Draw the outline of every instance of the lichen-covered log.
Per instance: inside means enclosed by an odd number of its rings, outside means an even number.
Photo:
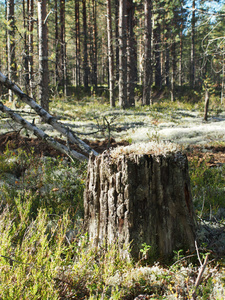
[[[151,252],[154,257],[169,257],[174,250],[187,249],[194,249],[196,223],[193,209],[187,158],[170,143],[164,144],[150,143],[144,146],[134,146],[122,147],[113,151],[108,151],[97,157],[91,156],[89,160],[86,189],[84,197],[85,219],[85,226],[91,240],[97,246],[118,242],[121,252],[126,255],[124,248],[128,249],[131,242],[131,254],[134,258],[138,259],[143,242],[151,246]]]

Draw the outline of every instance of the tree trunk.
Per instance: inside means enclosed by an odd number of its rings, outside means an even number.
[[[151,101],[151,93],[152,73],[152,68],[151,63],[152,65],[151,51],[151,47],[152,27],[152,1],[150,0],[145,0],[144,6],[145,22],[145,26],[144,24],[145,29],[144,40],[145,45],[144,52],[144,57],[143,78],[143,97],[142,101],[143,105],[147,105],[152,104]]]
[[[191,29],[191,55],[190,72],[190,84],[191,88],[194,88],[195,86],[195,0],[193,0],[192,5],[192,12]]]
[[[56,91],[58,95],[59,90],[58,89],[60,74],[60,64],[59,66],[60,58],[60,49],[59,34],[58,17],[58,0],[55,0],[54,2],[55,20],[55,41],[54,39],[55,47],[55,79]]]
[[[126,13],[126,4],[127,0],[119,0],[119,106],[123,108],[127,108],[127,66],[126,47],[126,21],[125,17]]]
[[[221,105],[223,104],[224,94],[225,84],[224,80],[225,82],[225,46],[223,46],[223,52],[222,67],[222,76],[221,81],[222,79],[221,88]]]
[[[76,72],[75,74],[76,86],[80,86],[80,31],[79,10],[79,0],[75,0],[75,30],[76,36],[75,36],[76,54]]]
[[[134,32],[134,17],[135,7],[133,1],[134,0],[128,0],[127,3],[127,31],[128,35],[127,40],[127,105],[130,107],[134,107],[135,105],[134,93],[135,87],[135,83],[137,79],[137,63],[136,48],[136,44]]]
[[[26,10],[25,0],[23,0],[22,4],[23,6],[23,27],[24,31],[23,38],[24,46],[23,59],[24,77],[24,84],[26,92],[28,95],[29,87],[29,78],[28,63],[28,59],[29,55],[28,51],[27,34],[28,25],[27,22],[27,14],[28,10],[29,0],[27,2],[27,8]]]
[[[204,121],[207,121],[208,119],[208,114],[209,100],[209,91],[206,87],[205,96],[205,102],[204,117]]]
[[[32,98],[33,96],[33,28],[34,20],[33,16],[34,10],[34,5],[33,0],[29,0],[27,6],[28,4],[28,33],[29,31],[28,38],[28,50],[29,56],[28,63],[29,89],[29,94]]]
[[[171,74],[171,102],[174,102],[175,100],[175,81],[176,65],[176,46],[175,37],[172,37],[171,54],[172,65]]]
[[[84,44],[83,48],[84,47],[83,64],[84,73],[83,76],[84,86],[86,90],[88,87],[88,78],[89,74],[88,63],[87,43],[87,23],[86,6],[86,0],[82,0],[83,8],[83,26]]]
[[[46,8],[47,0],[38,0],[37,5],[38,3],[38,23],[39,45],[39,97],[40,105],[47,111],[49,111],[49,90],[48,85],[49,81],[48,70],[48,47],[47,32],[47,28],[46,15],[47,17]]]
[[[112,26],[111,6],[111,0],[107,0],[107,24],[108,42],[108,54],[109,72],[109,87],[110,101],[110,105],[111,107],[115,107],[115,94],[114,87],[115,83],[114,74],[114,60],[113,45]]]
[[[60,3],[60,47],[61,45],[60,52],[61,68],[62,76],[62,80],[61,85],[63,89],[64,95],[66,98],[67,94],[67,78],[66,59],[66,52],[65,29],[65,0],[61,0]]]
[[[7,48],[8,68],[8,77],[9,79],[14,81],[15,79],[16,68],[15,53],[15,25],[14,6],[14,0],[8,0],[6,9],[7,11],[7,21],[8,25],[7,34]],[[9,92],[9,102],[13,102],[13,94],[11,90]]]
[[[116,65],[116,81],[119,81],[119,0],[115,0],[115,32],[116,44],[115,42],[116,50],[116,55],[115,53],[116,57],[115,59]]]
[[[179,35],[180,37],[179,46],[180,44],[179,50],[180,54],[179,57],[179,86],[182,86],[182,75],[183,67],[182,63],[183,47],[183,24],[181,24],[181,27]]]
[[[167,258],[173,255],[173,251],[183,249],[189,250],[194,250],[196,224],[191,195],[187,156],[178,151],[168,152],[163,153],[163,144],[156,145],[154,144],[150,151],[144,152],[149,154],[136,154],[128,151],[129,147],[122,148],[121,153],[113,152],[105,152],[101,155],[96,157],[91,156],[89,160],[86,188],[84,196],[85,222],[85,227],[89,235],[90,239],[96,247],[110,244],[118,242],[120,250],[123,255],[127,256],[130,243],[131,245],[131,254],[135,260],[139,258],[140,250],[144,243],[151,246],[151,259],[163,258]],[[157,149],[156,153],[152,153],[152,149]],[[157,154],[158,150],[163,154]]]
[[[154,31],[154,35],[155,45],[154,49],[155,53],[155,86],[159,88],[161,88],[162,83],[161,68],[160,53],[161,53],[160,49],[161,39],[161,28],[160,24],[157,24],[157,26],[155,30]]]
[[[97,56],[97,24],[96,20],[97,8],[97,1],[93,0],[92,1],[92,5],[93,23],[93,83],[95,91],[97,90]]]

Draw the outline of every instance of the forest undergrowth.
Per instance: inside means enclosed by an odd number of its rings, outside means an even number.
[[[198,242],[194,253],[186,253],[181,249],[175,252],[173,259],[166,264],[160,260],[150,265],[145,257],[151,245],[144,245],[140,252],[140,261],[134,261],[120,257],[117,246],[113,245],[106,250],[100,252],[89,245],[87,235],[82,228],[83,212],[83,192],[85,187],[86,163],[72,162],[65,157],[58,155],[53,157],[39,156],[31,148],[29,153],[21,149],[14,149],[8,146],[0,155],[0,258],[0,299],[190,299],[225,299],[225,236],[224,232],[225,218],[224,193],[225,179],[225,167],[223,157],[225,146],[223,140],[214,142],[210,140],[207,145],[196,148],[186,144],[183,148],[189,159],[189,167],[194,205],[199,223]],[[111,137],[127,124],[126,116],[136,117],[151,114],[152,124],[167,122],[174,119],[176,110],[197,111],[201,117],[202,106],[178,103],[172,104],[168,102],[154,107],[150,110],[142,107],[128,111],[122,114],[118,109],[117,118],[124,118],[124,122],[113,124],[115,113],[100,120],[96,117],[110,108],[105,104],[99,105],[99,110],[88,100],[74,105],[70,102],[64,103],[64,111],[61,102],[53,102],[55,114],[61,110],[60,117],[65,123],[74,119],[83,121],[92,119],[98,131],[97,138]],[[160,135],[154,130],[149,132],[149,139],[160,140]],[[213,149],[217,149],[220,154],[215,161]],[[218,111],[215,107],[209,114],[218,116]],[[198,282],[198,276],[204,266],[204,271]]]

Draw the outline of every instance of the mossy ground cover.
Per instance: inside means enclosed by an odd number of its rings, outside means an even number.
[[[0,194],[1,200],[0,213],[0,270],[1,274],[0,285],[0,299],[133,299],[139,295],[143,295],[144,299],[191,299],[200,265],[196,253],[183,253],[182,249],[174,254],[174,259],[166,266],[156,261],[154,265],[148,265],[144,255],[150,245],[143,245],[139,262],[134,262],[120,257],[115,244],[106,251],[99,252],[89,246],[87,236],[82,227],[83,209],[83,191],[85,186],[86,170],[86,165],[70,161],[64,157],[47,149],[43,152],[35,153],[34,145],[29,148],[29,140],[24,150],[13,148],[13,140],[8,140],[8,145],[0,154]],[[225,279],[224,259],[225,247],[223,232],[225,215],[224,194],[225,173],[224,160],[224,143],[217,141],[217,143],[211,142],[202,146],[182,146],[189,158],[189,164],[192,188],[193,199],[200,226],[200,240],[198,244],[200,258],[203,262],[206,253],[210,253],[209,260],[201,282],[196,291],[198,299],[224,299]],[[188,111],[200,109],[196,105],[188,107],[181,103],[165,103],[149,108],[140,107],[126,111],[115,109],[111,115],[108,105],[103,103],[97,107],[97,102],[87,99],[82,102],[76,103],[69,101],[62,107],[61,102],[51,103],[56,113],[66,117],[64,121],[69,123],[72,118],[81,118],[82,122],[91,121],[102,130],[101,140],[111,136],[128,123],[126,118],[143,118],[151,116],[155,123],[161,122],[168,123],[168,114],[176,116],[175,111],[180,109]],[[105,125],[95,117],[107,112]],[[150,131],[150,138],[156,141],[161,137],[155,133]],[[97,145],[101,143],[100,139]]]

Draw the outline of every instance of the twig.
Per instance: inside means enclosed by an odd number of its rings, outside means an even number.
[[[170,266],[170,271],[172,267],[178,263],[189,258],[195,257],[196,255],[197,254],[193,254],[183,257],[180,259],[176,261]]]
[[[205,270],[206,266],[208,262],[209,254],[206,255],[203,265],[200,258],[198,249],[196,240],[195,243],[195,244],[198,258],[200,262],[200,266],[199,271],[197,278],[195,282],[195,288],[193,293],[192,294],[192,298],[193,300],[197,299],[197,297],[196,293],[197,289],[201,282],[203,274]]]

